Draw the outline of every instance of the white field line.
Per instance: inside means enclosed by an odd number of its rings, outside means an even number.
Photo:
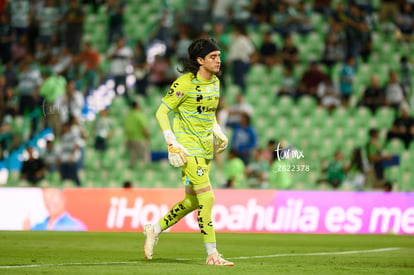
[[[385,252],[397,250],[401,249],[397,247],[395,248],[386,248],[367,250],[344,251],[338,252],[325,252],[307,253],[285,254],[262,255],[258,256],[253,256],[231,257],[225,257],[228,259],[254,259],[261,258],[284,257],[307,256],[342,255],[354,254],[367,253],[372,253]],[[0,269],[11,269],[22,268],[45,267],[67,266],[86,265],[110,265],[133,264],[142,263],[143,261],[134,261],[112,262],[106,262],[84,263],[68,263],[46,264],[38,264],[22,265],[0,266]],[[200,260],[205,258],[179,258],[174,261],[179,261]]]
[[[339,255],[355,254],[364,253],[371,253],[384,252],[396,250],[398,250],[401,248],[380,248],[382,249],[362,250],[349,251],[333,252],[323,252],[307,253],[287,254],[279,254],[269,255],[255,256],[235,257],[227,257],[227,259],[244,259],[265,258],[278,257],[299,256],[308,256]]]

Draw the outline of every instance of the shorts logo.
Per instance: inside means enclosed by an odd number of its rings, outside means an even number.
[[[204,171],[201,167],[197,167],[197,175],[199,176],[203,176],[204,175]]]
[[[176,95],[178,98],[182,98],[184,95],[184,93],[180,91],[178,91],[177,90]]]

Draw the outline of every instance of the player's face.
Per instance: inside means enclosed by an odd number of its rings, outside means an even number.
[[[220,58],[220,51],[215,51],[211,52],[203,58],[202,65],[206,71],[210,72],[211,74],[215,74],[219,72],[220,70],[221,59]]]

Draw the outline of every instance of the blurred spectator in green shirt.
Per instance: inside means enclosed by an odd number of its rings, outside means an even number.
[[[42,76],[44,80],[40,87],[39,92],[43,98],[42,107],[43,114],[45,117],[47,126],[51,127],[56,137],[60,137],[61,133],[61,124],[57,108],[55,108],[55,104],[57,99],[65,93],[66,85],[67,83],[64,77],[57,74],[53,72],[52,68],[45,68],[42,72]]]
[[[332,160],[327,162],[328,161],[323,161],[321,167],[322,171],[325,175],[324,179],[319,180],[319,183],[323,182],[327,182],[330,186],[336,189],[337,188],[341,186],[344,181],[346,177],[346,173],[348,169],[348,167],[344,161],[344,157],[343,153],[339,150],[337,150],[334,154],[334,156]]]
[[[245,173],[248,185],[249,188],[253,188],[260,189],[267,188],[268,181],[269,162],[264,158],[262,154],[262,149],[256,148],[253,153],[253,157],[251,162],[246,166]]]
[[[244,162],[241,159],[238,155],[236,151],[232,149],[229,153],[228,156],[228,161],[226,165],[225,164],[225,169],[224,171],[226,182],[224,186],[226,188],[241,188],[244,180],[245,168]]]
[[[291,189],[292,185],[292,180],[291,175],[289,170],[288,172],[289,166],[289,160],[286,160],[280,161],[277,159],[275,160],[274,160],[271,166],[269,176],[269,183],[268,188],[271,189],[277,189],[286,190]]]
[[[126,149],[129,154],[129,163],[130,167],[133,167],[138,157],[142,159],[143,163],[148,163],[150,160],[150,144],[149,146],[150,139],[149,135],[147,118],[141,110],[137,101],[132,104],[132,109],[129,111],[124,120],[124,130],[126,141]]]

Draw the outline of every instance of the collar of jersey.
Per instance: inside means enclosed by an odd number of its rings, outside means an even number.
[[[192,79],[192,82],[195,83],[204,84],[208,84],[216,82],[218,79],[216,75],[213,76],[212,79],[208,80],[204,79],[199,73],[197,73],[197,77]]]

